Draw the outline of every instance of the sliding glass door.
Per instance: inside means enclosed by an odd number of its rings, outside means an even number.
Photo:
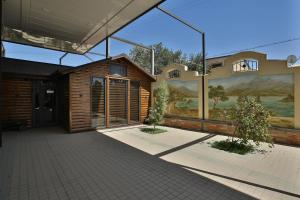
[[[92,121],[92,127],[94,128],[98,128],[105,127],[106,123],[105,122],[105,100],[106,96],[105,91],[105,79],[100,77],[93,77],[92,80],[91,96],[92,110],[92,117],[91,115]]]

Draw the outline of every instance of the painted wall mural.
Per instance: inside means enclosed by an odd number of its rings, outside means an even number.
[[[192,81],[172,80],[171,80],[166,81],[169,91],[169,99],[166,114],[169,115],[187,117],[198,118],[198,81]],[[154,91],[154,97],[155,95],[155,89]]]
[[[226,120],[226,112],[235,105],[239,96],[252,96],[257,98],[265,108],[267,108],[271,114],[271,118],[270,120],[272,125],[277,126],[294,128],[294,78],[293,74],[267,75],[262,76],[255,74],[244,74],[246,75],[233,76],[229,78],[225,78],[210,80],[208,81],[209,89],[209,119],[222,120],[222,121]]]

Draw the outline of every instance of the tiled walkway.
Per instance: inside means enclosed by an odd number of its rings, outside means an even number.
[[[7,132],[4,136],[4,146],[0,150],[0,178],[1,184],[0,199],[19,200],[53,200],[77,200],[102,199],[109,200],[113,199],[118,200],[168,199],[173,200],[182,199],[186,200],[193,199],[201,200],[220,199],[254,199],[249,196],[199,175],[193,173],[180,167],[143,152],[111,138],[105,135],[94,132],[90,132],[74,134],[65,134],[61,129],[55,128],[36,129],[20,132]]]
[[[116,129],[102,130],[101,133],[141,150],[161,159],[178,165],[202,176],[204,176],[257,198],[267,200],[296,200],[300,199],[300,148],[281,145],[276,145],[271,150],[265,143],[258,149],[259,151],[244,155],[235,154],[212,148],[209,143],[218,140],[223,140],[228,137],[198,132],[182,130],[168,127],[162,127],[168,131],[165,133],[153,135],[141,132],[139,127],[128,129]]]

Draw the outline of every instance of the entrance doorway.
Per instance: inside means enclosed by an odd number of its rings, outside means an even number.
[[[116,79],[110,79],[109,84],[110,82],[109,89],[109,121],[110,126],[120,126],[128,124],[128,80]]]
[[[56,123],[56,93],[55,86],[53,82],[48,80],[37,80],[33,81],[33,112],[33,126],[36,127],[46,126],[53,125]]]

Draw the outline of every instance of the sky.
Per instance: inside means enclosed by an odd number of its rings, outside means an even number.
[[[255,51],[266,53],[269,59],[286,59],[288,55],[293,54],[300,58],[300,0],[166,0],[161,6],[187,21],[202,30],[206,33],[206,47],[207,57],[211,57],[223,55],[231,52],[250,48],[261,45],[298,38],[298,40],[266,47],[254,49]],[[151,45],[161,42],[167,47],[174,50],[180,50],[188,54],[201,52],[201,36],[195,32],[156,9],[149,12],[124,28],[114,35],[146,45]],[[38,61],[52,63],[59,63],[59,57],[64,53],[39,48],[31,47],[9,43],[5,43],[6,57]],[[73,66],[77,66],[91,61],[83,56],[70,54],[63,59],[63,64]],[[132,46],[112,40],[111,43],[111,55],[117,55],[123,53],[128,53]],[[100,44],[91,51],[105,53],[104,44]],[[90,55],[91,58],[95,60],[103,59],[103,57]]]

